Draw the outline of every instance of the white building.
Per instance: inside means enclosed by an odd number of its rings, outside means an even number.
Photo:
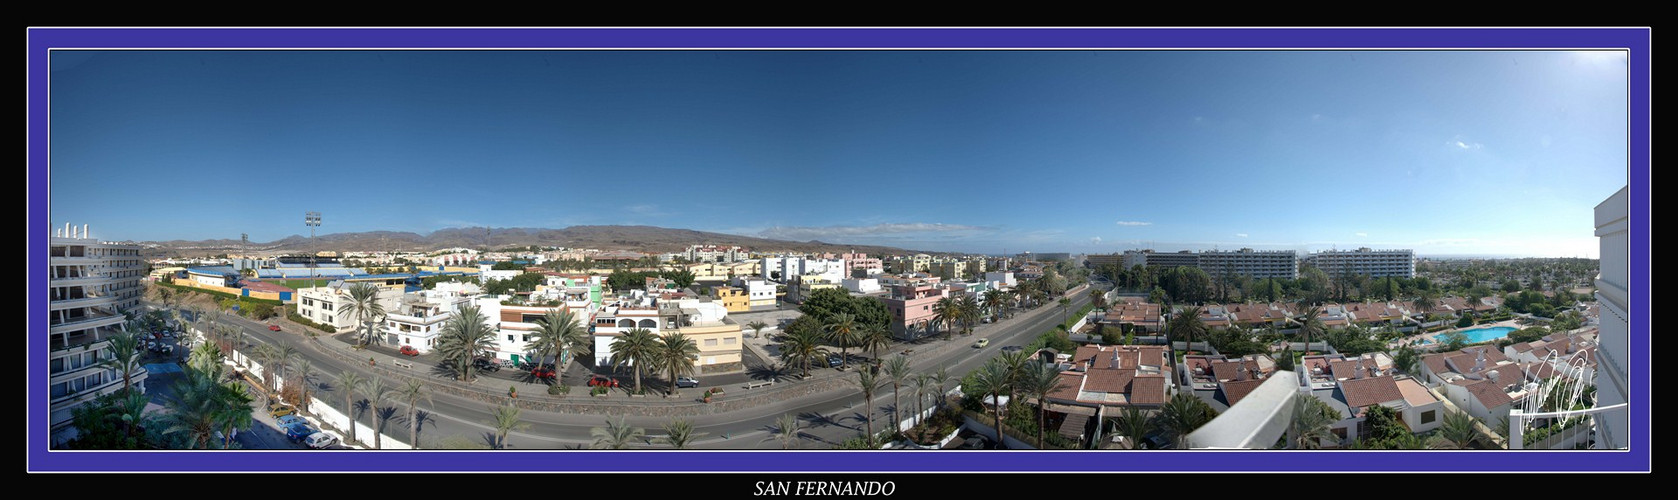
[[[762,265],[762,275],[783,282],[787,282],[791,276],[797,276],[818,274],[828,281],[836,283],[849,276],[847,265],[843,259],[821,259],[791,256],[764,257]]]
[[[1013,272],[985,272],[985,281],[990,282],[998,283],[1000,288],[1010,289],[1016,287],[1017,283]]]
[[[392,345],[411,346],[422,353],[429,352],[436,347],[436,339],[446,323],[462,307],[473,303],[470,297],[452,290],[427,290],[419,292],[403,294],[394,308],[387,308],[384,331],[388,338],[387,342]]]
[[[853,278],[843,279],[843,286],[848,290],[855,293],[874,293],[882,290],[878,279],[869,278],[867,279]]]
[[[1600,326],[1597,342],[1596,406],[1603,407],[1629,402],[1630,377],[1628,372],[1629,324],[1629,189],[1623,188],[1595,207],[1595,232],[1600,244],[1600,273],[1596,280],[1596,300],[1600,307]],[[1597,447],[1605,449],[1626,449],[1632,437],[1629,433],[1629,409],[1621,409],[1596,415]],[[1647,414],[1649,408],[1635,408]]]
[[[1297,253],[1292,250],[1268,251],[1256,251],[1250,248],[1243,248],[1236,251],[1200,251],[1198,266],[1210,276],[1215,279],[1227,272],[1231,277],[1240,276],[1248,276],[1256,279],[1271,278],[1294,279],[1298,277],[1298,262]]]
[[[72,409],[105,394],[121,390],[123,378],[119,372],[100,367],[99,363],[110,358],[108,337],[121,331],[125,318],[122,312],[138,305],[142,293],[140,282],[146,273],[139,246],[99,241],[88,236],[87,226],[75,227],[67,225],[61,230],[55,230],[50,242],[49,257],[48,350],[50,422],[55,441],[67,438]],[[145,391],[146,370],[139,370],[129,375],[138,390]]]
[[[542,327],[538,322],[551,311],[569,310],[576,324],[586,332],[595,314],[594,306],[586,301],[581,302],[582,307],[575,308],[564,305],[554,306],[535,306],[502,304],[503,297],[495,296],[483,296],[475,298],[475,302],[491,327],[497,330],[495,342],[496,346],[495,358],[518,363],[532,358],[529,345]]]
[[[748,258],[748,250],[742,247],[734,246],[702,245],[691,245],[684,251],[683,256],[691,263],[709,262],[713,263],[734,262]]]
[[[491,280],[502,280],[511,279],[525,273],[521,270],[494,270],[488,265],[480,265],[480,283],[487,283]]]
[[[762,306],[773,306],[777,304],[777,285],[763,280],[747,280],[743,287],[748,291],[749,301],[749,306],[753,307]]]
[[[339,330],[359,326],[358,318],[342,311],[352,302],[350,295],[350,286],[338,281],[329,286],[299,289],[296,295],[297,313],[313,322]],[[403,293],[401,288],[379,286],[375,301],[387,312],[396,307]]]
[[[1315,253],[1305,258],[1305,263],[1318,268],[1331,277],[1343,275],[1365,275],[1373,277],[1392,277],[1415,278],[1415,260],[1413,250],[1408,249],[1392,250],[1373,250],[1367,247],[1354,250],[1340,251],[1331,250]]]

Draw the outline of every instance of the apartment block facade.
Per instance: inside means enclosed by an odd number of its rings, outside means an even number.
[[[99,241],[89,236],[87,226],[75,227],[67,225],[52,234],[49,252],[49,367],[50,424],[56,439],[65,437],[73,409],[101,396],[122,389],[121,373],[98,365],[109,358],[109,337],[122,331],[125,318],[122,312],[138,305],[142,294],[140,283],[146,273],[139,246]],[[130,375],[138,390],[145,390],[146,371],[140,370]]]

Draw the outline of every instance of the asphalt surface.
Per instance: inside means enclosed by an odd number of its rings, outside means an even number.
[[[721,449],[779,449],[781,444],[774,438],[775,420],[785,413],[799,416],[801,429],[798,449],[825,449],[864,432],[864,399],[858,389],[811,395],[729,413],[688,417],[701,435],[693,447]],[[955,386],[961,376],[981,366],[1005,346],[1025,344],[1062,321],[1062,312],[1052,298],[1049,303],[1029,311],[1019,311],[998,324],[979,324],[972,336],[954,335],[949,342],[970,346],[979,337],[990,338],[990,345],[982,349],[963,347],[932,356],[925,353],[943,340],[924,339],[925,345],[896,345],[890,352],[911,348],[922,351],[911,356],[912,366],[922,373],[944,365],[951,377],[947,389]],[[446,439],[486,446],[493,442],[492,408],[485,403],[435,392],[419,402],[419,439],[423,447],[434,446]],[[344,398],[333,384],[338,373],[347,370],[361,371],[364,378],[375,376],[365,364],[340,362],[338,358],[316,351],[297,332],[268,330],[267,325],[228,314],[222,322],[242,328],[252,343],[291,345],[314,366],[317,398],[343,413]],[[604,426],[604,416],[553,413],[524,410],[520,420],[530,427],[508,434],[508,449],[561,449],[588,448],[591,428]],[[387,401],[376,411],[356,411],[359,422],[374,428],[373,413],[385,415],[385,437],[408,441],[409,433],[408,409],[404,402]],[[872,411],[876,433],[889,427],[892,399],[889,382],[876,396]],[[440,379],[446,376],[426,365],[426,356],[408,358],[387,347],[374,347],[371,356],[381,360],[399,358],[415,362],[415,371],[429,372]],[[645,417],[625,417],[629,425],[646,429],[649,448],[669,419]],[[492,388],[517,384],[518,370],[504,369],[474,384]],[[754,375],[750,370],[721,378],[701,376],[704,386],[741,383]],[[662,380],[655,374],[642,374],[649,391],[662,387]],[[1090,301],[1086,293],[1077,293],[1068,311],[1075,311]],[[581,387],[587,379],[573,376],[574,370],[567,372],[565,383]],[[261,447],[272,440],[254,438],[246,447]],[[526,384],[521,390],[540,391],[544,385]],[[746,349],[749,369],[756,356]],[[625,386],[630,385],[628,374],[618,376]],[[573,395],[585,393],[587,387],[573,390]],[[341,342],[330,337],[321,342]]]

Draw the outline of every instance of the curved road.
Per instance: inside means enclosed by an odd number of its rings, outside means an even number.
[[[701,435],[692,447],[704,449],[780,449],[779,441],[774,436],[775,420],[788,412],[800,418],[800,449],[824,449],[863,434],[865,401],[858,389],[828,392],[727,413],[687,417]],[[1023,345],[1062,322],[1062,311],[1052,298],[1049,303],[996,324],[979,324],[972,337],[954,336],[949,342],[967,345],[980,336],[992,340],[984,349],[958,348],[936,355],[911,354],[912,366],[919,373],[946,365],[951,378],[945,389],[953,388],[965,374],[979,367],[1006,345]],[[456,437],[487,446],[494,432],[490,405],[449,394],[432,393],[429,401],[421,400],[420,441],[433,446],[444,438]],[[605,416],[542,412],[525,409],[520,420],[530,427],[508,434],[508,449],[555,449],[588,448],[591,428],[604,426]],[[289,343],[317,370],[318,398],[343,414],[343,398],[333,386],[337,373],[347,370],[357,371],[370,380],[375,374],[359,363],[347,363],[317,350],[294,333],[268,331],[265,324],[230,315],[222,321],[243,328],[248,339],[267,344]],[[394,414],[385,423],[384,435],[406,442],[409,434],[406,404],[398,401],[385,401]],[[872,408],[875,432],[889,428],[892,402],[891,385],[886,381]],[[662,435],[669,418],[625,417],[630,426],[644,428],[653,448],[660,447],[653,438]],[[1089,302],[1087,291],[1075,294],[1068,313],[1077,311]],[[358,420],[372,428],[372,412],[362,412]],[[944,341],[934,340],[916,349],[928,350]],[[906,404],[914,398],[912,392],[904,398]],[[901,351],[903,344],[896,344],[891,351]]]

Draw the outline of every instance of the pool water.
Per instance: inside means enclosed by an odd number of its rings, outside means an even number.
[[[1479,328],[1460,331],[1467,336],[1468,343],[1472,344],[1489,341],[1506,337],[1511,332],[1515,331],[1517,328],[1509,327],[1491,327],[1487,328]],[[1425,338],[1421,340],[1421,344],[1430,344],[1434,343],[1433,339],[1429,338]]]

